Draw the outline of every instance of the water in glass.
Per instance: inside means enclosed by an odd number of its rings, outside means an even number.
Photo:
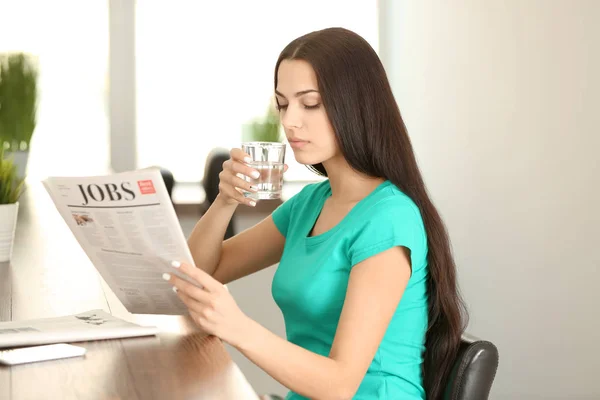
[[[246,180],[258,188],[258,192],[245,193],[247,197],[259,200],[266,199],[275,199],[280,198],[283,181],[283,177],[284,163],[280,162],[262,161],[260,162],[252,162],[247,165],[260,172],[260,176],[257,180],[250,177],[246,177]]]

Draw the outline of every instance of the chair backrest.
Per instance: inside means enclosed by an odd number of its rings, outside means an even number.
[[[222,164],[230,158],[229,151],[223,148],[215,148],[210,151],[206,159],[204,173],[204,177],[202,182],[204,190],[206,194],[206,201],[209,205],[213,203],[219,192],[219,174],[222,170]]]
[[[205,164],[204,177],[202,183],[206,197],[205,202],[202,206],[202,212],[205,212],[215,200],[219,192],[219,186],[220,180],[219,175],[223,168],[223,163],[230,158],[230,154],[228,150],[223,148],[215,148],[210,151],[207,157]],[[234,224],[234,218],[232,218],[227,226],[224,239],[228,239],[235,235]]]
[[[499,360],[499,354],[495,345],[491,342],[464,336],[461,342],[460,348],[446,386],[444,400],[487,400],[497,371]]]
[[[175,183],[175,180],[173,175],[172,172],[165,168],[160,168],[160,172],[166,187],[169,196],[172,200],[172,194]]]

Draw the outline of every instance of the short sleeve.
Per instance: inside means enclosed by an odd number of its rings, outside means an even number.
[[[349,251],[350,261],[353,266],[377,254],[397,246],[402,246],[410,249],[413,268],[415,263],[415,256],[421,251],[424,240],[424,231],[420,214],[417,207],[407,200],[397,198],[392,201],[385,201],[373,207],[368,216],[368,220],[359,227],[350,244]]]
[[[298,195],[296,195],[284,202],[273,211],[271,215],[275,225],[280,232],[284,237],[287,237],[288,230],[290,223],[290,219],[292,215],[292,209]]]

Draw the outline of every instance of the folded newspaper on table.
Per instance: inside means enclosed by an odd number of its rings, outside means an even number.
[[[136,171],[120,173],[106,176],[84,177],[52,177],[45,179],[43,183],[57,208],[86,254],[109,286],[130,313],[141,314],[187,315],[187,308],[173,291],[171,285],[162,279],[162,274],[166,272],[189,279],[170,266],[172,260],[184,261],[193,265],[193,260],[164,182],[158,168],[149,168]]]
[[[159,330],[155,327],[142,326],[114,317],[102,310],[92,310],[87,312],[69,316],[21,321],[5,322],[0,322],[0,348],[4,348],[68,342],[75,342],[155,335]]]

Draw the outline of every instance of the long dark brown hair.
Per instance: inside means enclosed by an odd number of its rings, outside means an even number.
[[[277,73],[282,60],[303,60],[311,64],[315,72],[322,101],[336,136],[337,142],[344,157],[353,169],[369,176],[388,179],[415,202],[419,208],[423,219],[428,241],[428,273],[427,290],[429,299],[428,310],[428,329],[426,334],[423,370],[425,391],[428,399],[437,400],[442,398],[446,382],[458,350],[467,319],[467,313],[456,282],[456,270],[446,229],[440,216],[429,196],[417,163],[407,131],[391,89],[385,70],[377,54],[367,41],[354,32],[341,28],[330,28],[309,33],[294,40],[281,52],[275,67],[275,88],[277,88]],[[326,176],[326,172],[322,164],[310,166],[317,172]]]

